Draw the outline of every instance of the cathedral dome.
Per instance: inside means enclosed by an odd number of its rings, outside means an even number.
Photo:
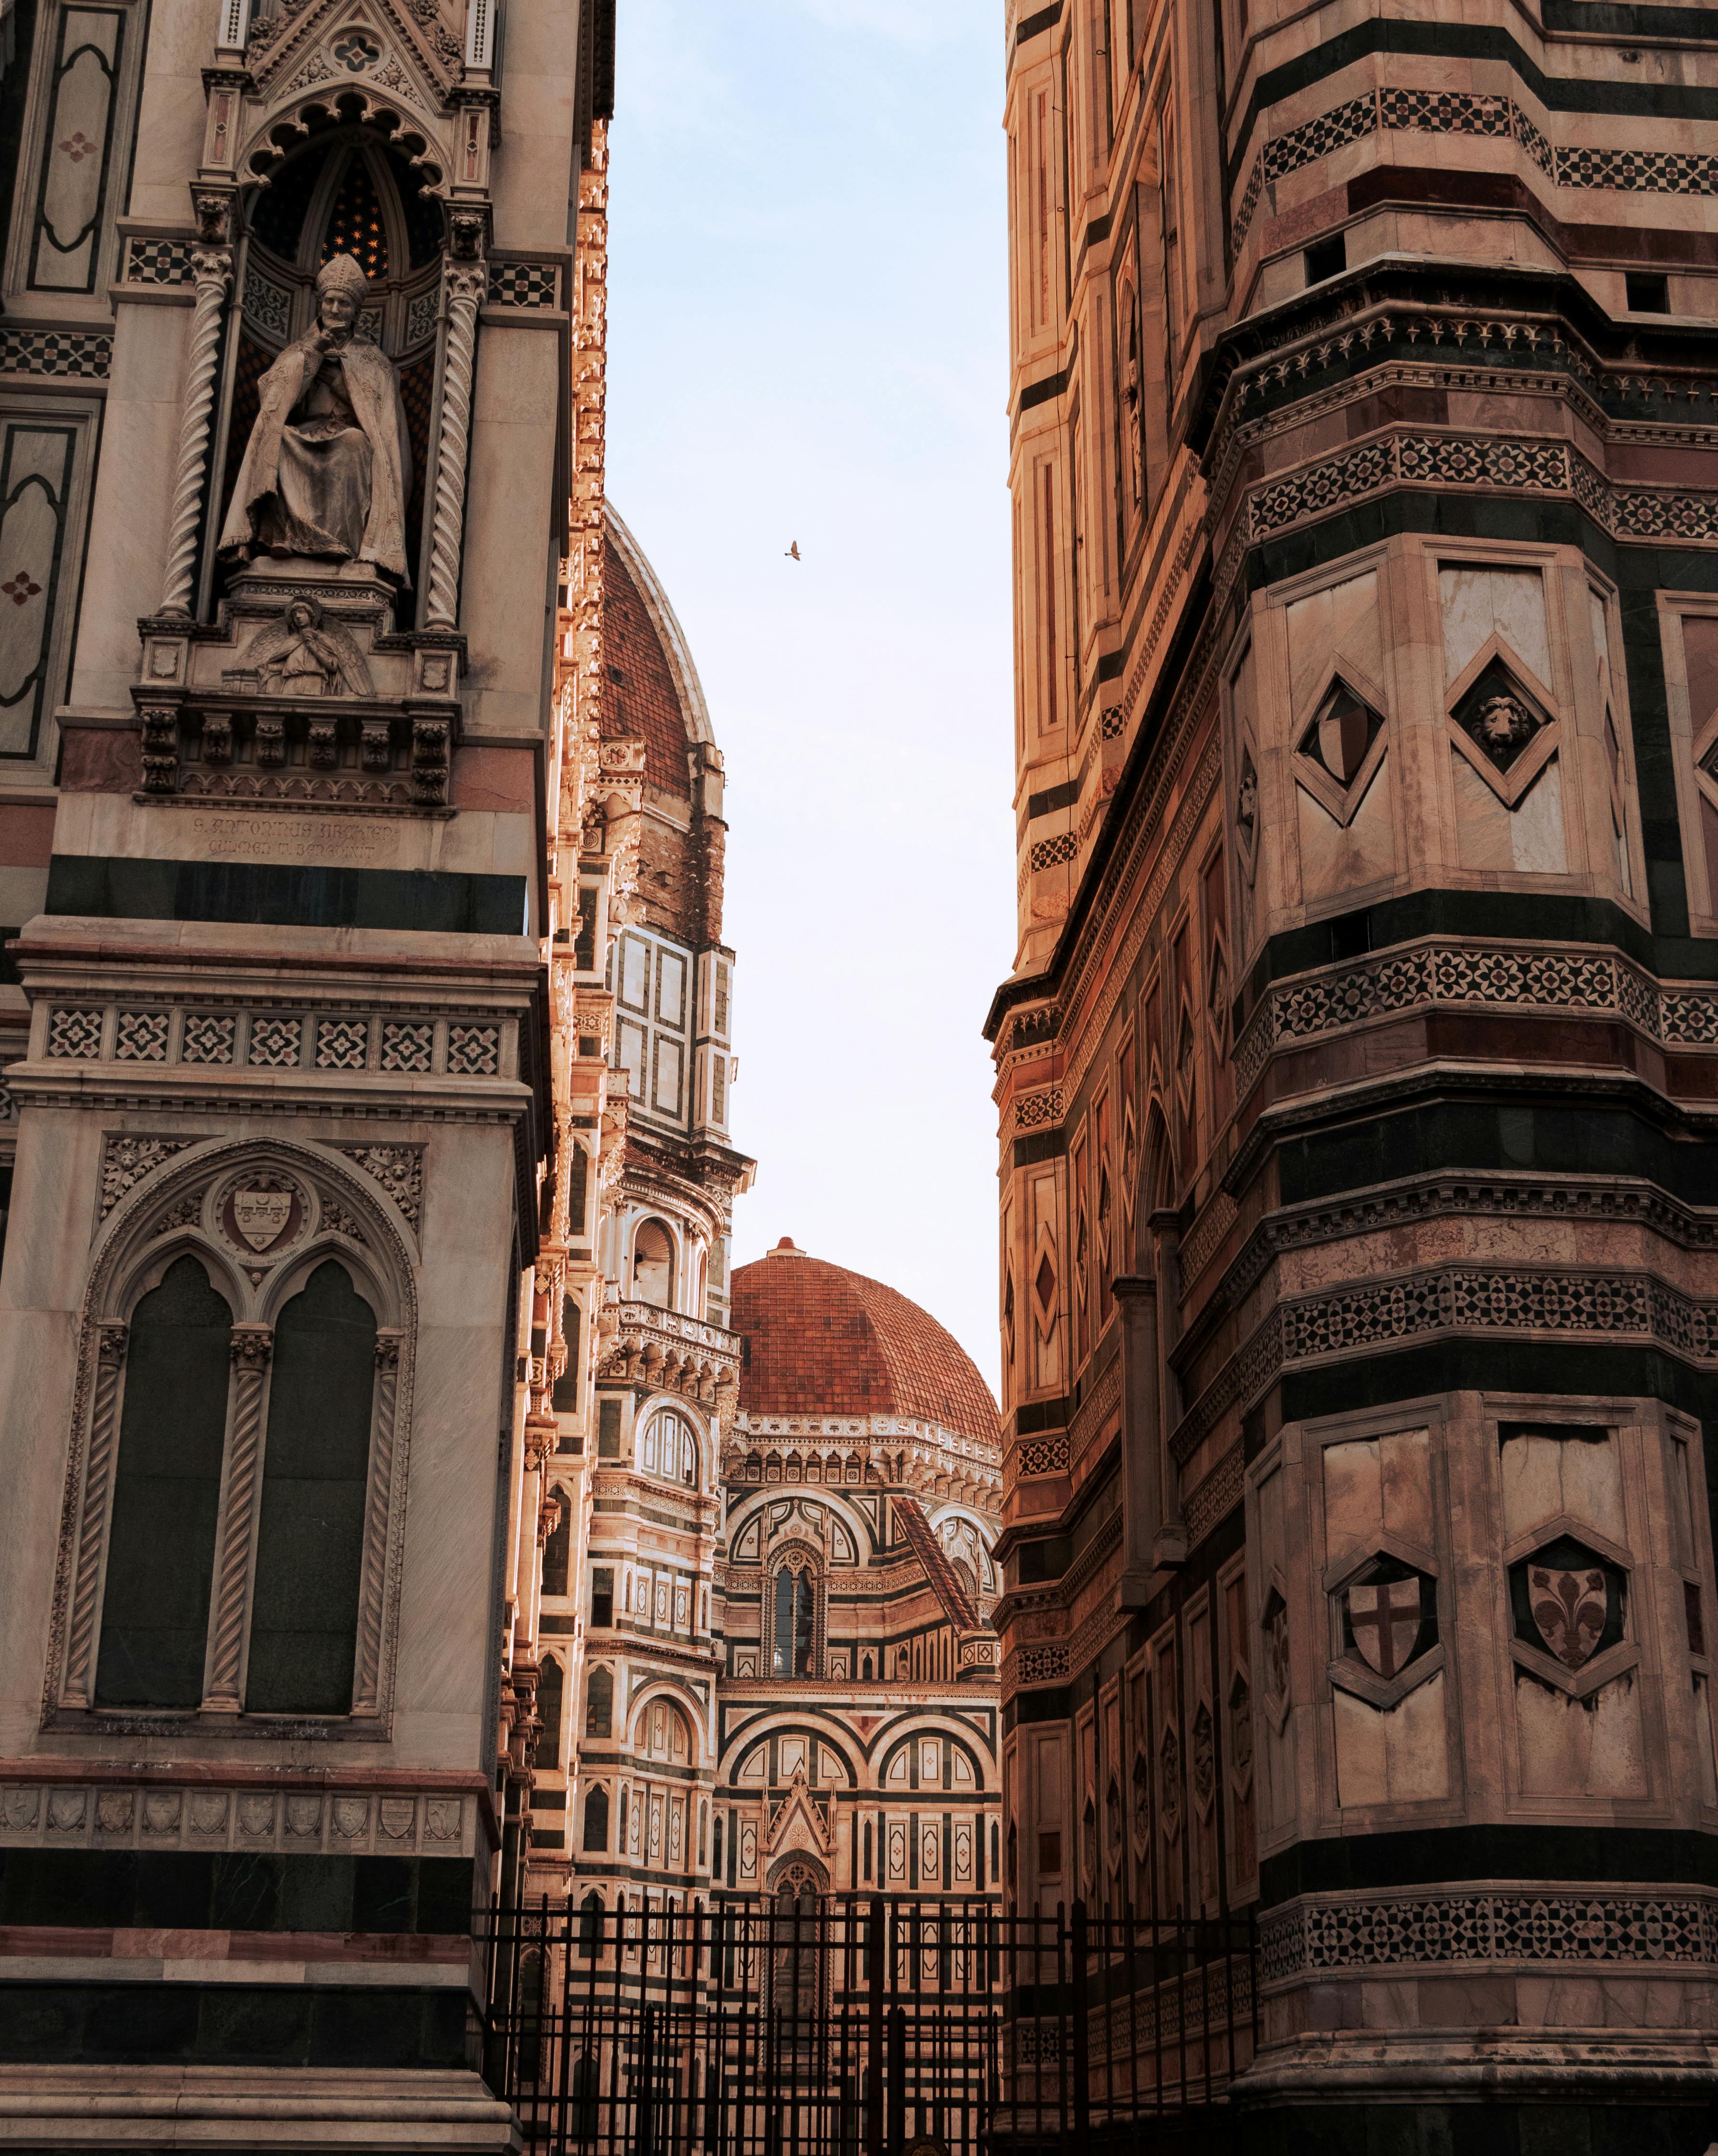
[[[732,1276],[731,1328],[746,1337],[738,1408],[751,1415],[884,1414],[920,1419],[992,1445],[999,1443],[999,1417],[992,1394],[967,1354],[935,1319],[899,1292],[875,1281],[805,1255],[787,1238],[764,1259],[736,1270]]]

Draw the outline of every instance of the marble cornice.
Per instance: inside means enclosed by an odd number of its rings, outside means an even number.
[[[300,1069],[234,1070],[228,1066],[197,1066],[182,1075],[151,1065],[109,1065],[90,1068],[67,1063],[22,1060],[6,1065],[6,1087],[22,1102],[40,1106],[185,1114],[225,1114],[248,1104],[265,1105],[280,1113],[403,1122],[520,1123],[533,1104],[530,1090],[517,1080],[447,1081],[385,1074],[343,1074]]]
[[[991,1691],[1000,1687],[967,1679],[943,1689],[880,1681],[873,1688],[849,1681],[822,1680],[800,1676],[788,1681],[770,1678],[736,1678],[723,1675],[720,1681],[719,1704],[772,1702],[780,1712],[790,1713],[801,1695],[827,1705],[844,1705],[853,1712],[864,1713],[876,1709],[887,1715],[931,1709],[950,1712],[972,1707],[975,1699],[987,1705]]]

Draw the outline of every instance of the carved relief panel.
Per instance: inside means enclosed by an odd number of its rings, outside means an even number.
[[[115,224],[131,157],[142,62],[144,10],[132,0],[110,0],[100,6],[49,5],[37,13],[33,51],[18,56],[31,72],[7,256],[5,288],[8,312],[109,314],[105,288],[116,275]]]
[[[1519,1804],[1539,1816],[1649,1815],[1711,1804],[1715,1784],[1705,1634],[1710,1591],[1710,1537],[1698,1427],[1654,1404],[1619,1404],[1609,1415],[1549,1405],[1541,1419],[1530,1405],[1504,1405],[1485,1417],[1487,1456],[1495,1449],[1500,1548],[1496,1606],[1508,1743],[1504,1767]]]
[[[1668,711],[1682,835],[1682,850],[1690,921],[1694,933],[1718,934],[1718,603],[1709,595],[1660,593],[1658,600]]]

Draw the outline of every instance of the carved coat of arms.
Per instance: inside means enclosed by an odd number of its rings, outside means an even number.
[[[1398,1675],[1412,1659],[1423,1620],[1422,1584],[1418,1577],[1402,1579],[1355,1584],[1347,1590],[1348,1617],[1356,1650],[1369,1667],[1387,1681]]]
[[[233,1195],[233,1218],[241,1236],[254,1250],[261,1253],[271,1246],[285,1230],[292,1213],[293,1196],[291,1191],[239,1188]]]
[[[1592,1656],[1608,1621],[1605,1573],[1597,1568],[1556,1568],[1535,1565],[1529,1571],[1531,1607],[1534,1621],[1550,1652],[1572,1671],[1580,1669]]]

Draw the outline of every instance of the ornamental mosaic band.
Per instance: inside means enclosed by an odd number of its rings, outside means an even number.
[[[260,401],[220,543],[223,554],[310,557],[371,562],[402,584],[409,583],[404,550],[404,507],[412,479],[411,452],[396,368],[374,342],[357,334],[356,325],[368,279],[355,257],[338,252],[317,273],[317,327],[283,352],[260,379]]]

